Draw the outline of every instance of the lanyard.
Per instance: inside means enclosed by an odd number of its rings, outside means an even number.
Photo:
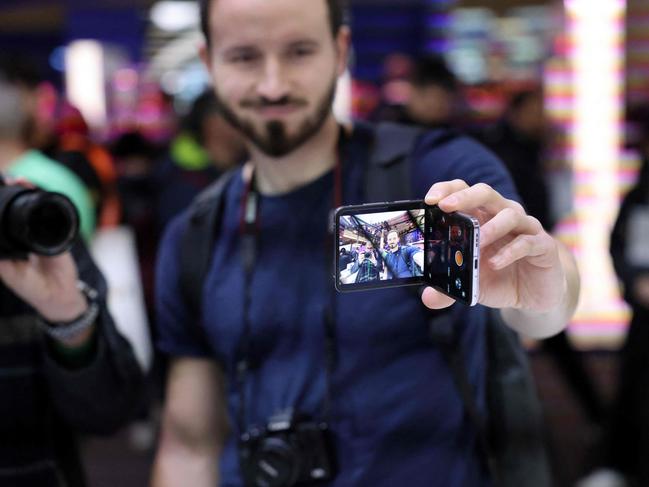
[[[244,189],[241,200],[240,214],[241,258],[244,270],[244,292],[243,329],[237,364],[237,385],[240,398],[237,419],[240,432],[246,431],[247,398],[246,393],[246,380],[251,368],[251,346],[252,324],[250,314],[252,298],[252,280],[259,250],[259,244],[261,232],[261,221],[259,209],[260,197],[255,184],[254,168],[244,182]],[[323,418],[326,422],[330,415],[331,404],[332,400],[331,383],[336,361],[335,318],[336,302],[332,284],[327,279],[327,284],[331,287],[330,302],[324,311],[325,337],[324,349],[325,361],[325,397],[323,403]],[[338,149],[334,173],[333,209],[341,206],[343,199],[342,176],[342,160]],[[333,237],[327,232],[327,244],[331,244]],[[330,256],[330,252],[324,254]]]

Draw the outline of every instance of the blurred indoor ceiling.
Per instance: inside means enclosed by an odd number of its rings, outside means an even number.
[[[54,2],[50,0],[0,0],[0,33],[18,33],[53,32],[63,28],[67,11],[71,6],[78,9],[88,8],[88,3],[81,0],[67,0]],[[455,7],[487,7],[498,13],[502,13],[511,8],[527,5],[542,5],[554,2],[552,0],[455,0]],[[156,0],[92,0],[92,9],[130,8],[139,7],[146,8],[153,4]],[[379,4],[392,3],[396,0],[351,0],[352,3],[367,4]],[[399,0],[402,1],[417,2],[422,0]]]
[[[80,0],[67,0],[54,2],[50,0],[0,0],[0,33],[22,33],[55,32],[64,28],[67,11],[71,8],[88,9],[88,3]],[[92,9],[112,9],[135,8],[139,7],[146,8],[152,4],[155,0],[92,0]]]

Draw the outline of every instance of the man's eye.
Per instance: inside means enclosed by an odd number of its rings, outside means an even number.
[[[258,54],[252,53],[241,53],[230,56],[230,61],[234,63],[251,63],[255,61],[259,58]]]
[[[296,48],[292,48],[289,52],[289,56],[295,58],[301,58],[309,56],[313,54],[314,53],[314,49],[309,47],[294,47]]]

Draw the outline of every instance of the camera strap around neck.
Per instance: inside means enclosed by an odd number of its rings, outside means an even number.
[[[252,323],[250,314],[252,301],[252,281],[260,247],[261,226],[260,203],[260,195],[256,185],[255,173],[254,169],[244,172],[244,189],[241,200],[240,219],[241,257],[244,273],[243,329],[237,363],[237,386],[240,398],[237,418],[238,426],[242,432],[246,430],[247,401],[246,392],[246,380],[251,369],[252,343]],[[336,314],[336,301],[332,283],[328,279],[331,273],[327,272],[327,284],[331,290],[328,304],[324,308],[324,321],[325,335],[324,346],[325,368],[325,396],[323,401],[322,416],[323,421],[328,422],[331,414],[332,392],[332,379],[337,359],[336,334],[335,318]],[[343,199],[341,151],[339,147],[334,168],[333,209],[342,205]],[[332,245],[334,241],[328,220],[324,245],[326,258],[333,255]],[[341,127],[339,145],[344,139],[343,128]],[[332,266],[333,258],[324,264]]]

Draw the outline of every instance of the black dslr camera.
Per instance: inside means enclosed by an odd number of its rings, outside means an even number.
[[[78,235],[79,225],[79,217],[75,207],[69,199],[61,194],[15,185],[6,185],[0,177],[0,259],[26,259],[29,252],[47,256],[57,255],[69,249]]]
[[[303,485],[312,485],[319,482],[330,480],[335,476],[331,442],[327,423],[317,423],[298,416],[290,411],[271,417],[265,428],[252,427],[240,437],[239,454],[242,473],[246,487],[287,487]]]

